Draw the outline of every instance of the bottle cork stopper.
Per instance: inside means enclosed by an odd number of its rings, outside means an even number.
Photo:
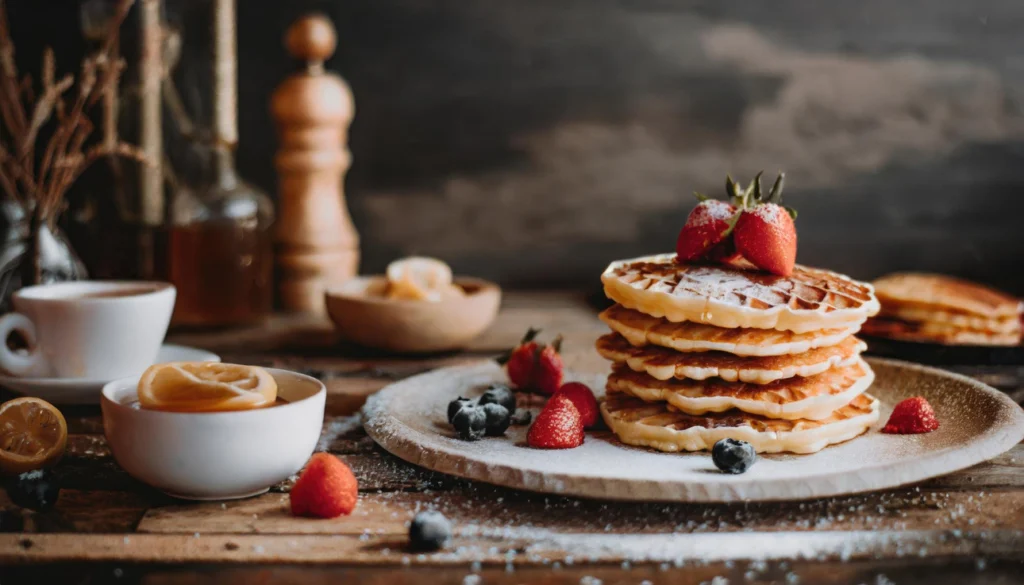
[[[287,30],[285,41],[285,47],[292,56],[307,63],[312,72],[321,70],[323,62],[333,54],[336,47],[337,38],[334,27],[330,20],[323,14],[310,14],[295,21]]]

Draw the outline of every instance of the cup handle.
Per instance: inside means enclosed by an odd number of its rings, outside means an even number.
[[[24,315],[17,313],[9,313],[0,317],[0,368],[16,378],[35,374],[42,370],[42,355],[38,350],[36,334],[36,330],[32,322]],[[7,340],[13,331],[20,333],[28,344],[28,354],[14,352],[8,347]]]

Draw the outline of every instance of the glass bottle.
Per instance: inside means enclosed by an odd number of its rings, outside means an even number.
[[[273,253],[271,229],[274,219],[273,205],[266,195],[240,178],[235,169],[233,150],[237,141],[237,118],[235,0],[214,0],[213,54],[214,78],[212,161],[212,180],[205,186],[194,191],[186,190],[176,193],[170,208],[171,223],[168,235],[168,278],[179,290],[172,324],[192,326],[220,326],[250,323],[267,316],[272,309],[273,291]]]
[[[236,173],[232,152],[225,144],[215,147],[213,181],[207,190],[192,198],[183,192],[172,204],[173,223],[168,234],[168,275],[178,292],[172,323],[176,325],[197,326],[221,326],[251,323],[268,315],[272,309],[273,289],[273,253],[271,228],[274,218],[272,203],[266,195],[240,178]]]

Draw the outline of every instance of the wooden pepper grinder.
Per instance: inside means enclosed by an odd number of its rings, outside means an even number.
[[[355,275],[358,269],[359,251],[358,236],[344,203],[343,178],[350,165],[350,154],[347,148],[347,133],[354,114],[354,102],[348,85],[338,76],[324,70],[323,62],[332,55],[336,46],[336,34],[332,23],[324,15],[308,15],[293,23],[286,33],[285,45],[290,54],[306,63],[305,69],[289,77],[276,90],[271,99],[271,112],[277,123],[281,145],[275,158],[279,187],[278,216],[275,233],[280,298],[284,310],[325,314],[324,290]]]

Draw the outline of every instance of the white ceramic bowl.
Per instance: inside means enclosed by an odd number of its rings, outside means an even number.
[[[279,394],[288,404],[255,410],[207,413],[185,413],[144,410],[131,406],[137,399],[137,377],[110,382],[103,387],[101,404],[105,434],[116,461],[133,477],[175,497],[198,500],[236,499],[260,494],[299,471],[313,453],[322,428],[326,394],[325,386],[315,378],[283,370],[269,369],[279,387]]]

